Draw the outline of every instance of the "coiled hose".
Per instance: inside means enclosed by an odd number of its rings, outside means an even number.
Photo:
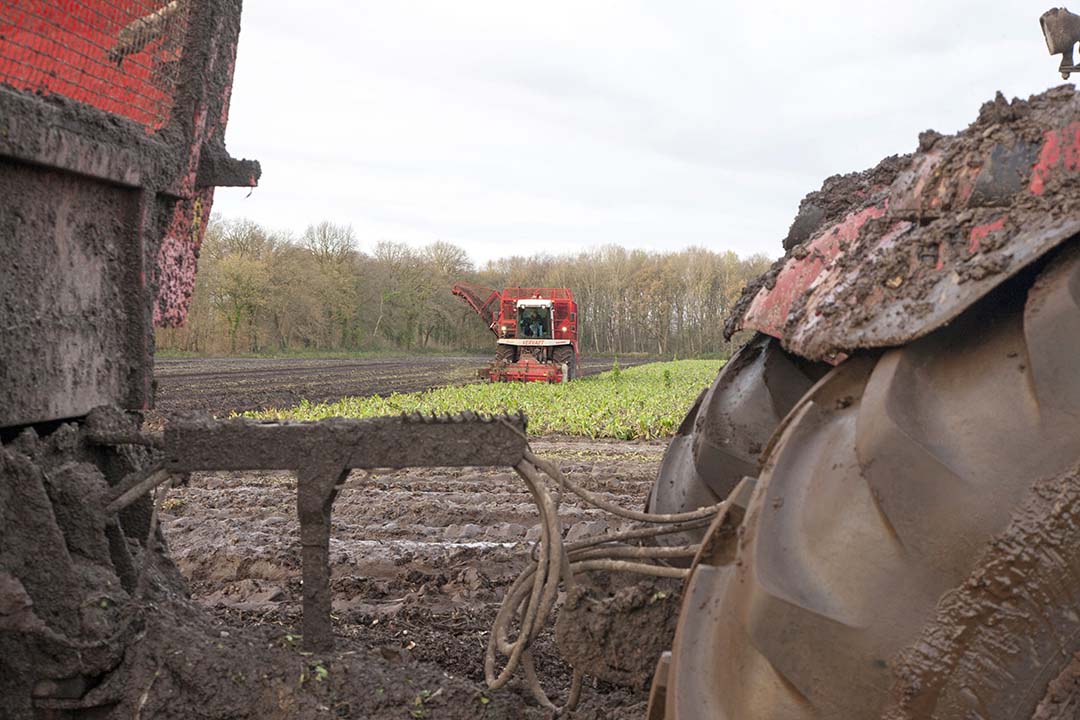
[[[575,668],[566,702],[560,708],[549,698],[540,684],[529,648],[541,632],[554,606],[561,581],[567,590],[575,585],[575,573],[600,570],[633,573],[670,578],[684,578],[689,570],[649,562],[667,558],[694,557],[700,545],[668,546],[641,546],[628,543],[658,536],[707,527],[718,512],[727,506],[722,502],[687,513],[653,514],[627,509],[598,497],[567,478],[556,465],[527,450],[514,469],[526,484],[539,511],[541,535],[530,562],[507,591],[492,628],[485,657],[485,676],[489,689],[504,687],[520,666],[524,671],[527,684],[536,701],[557,715],[577,706],[581,691],[584,673]],[[589,504],[619,517],[644,523],[630,530],[586,538],[575,543],[564,543],[557,505],[563,491],[571,492]],[[516,616],[518,625],[516,638],[510,639],[511,627]],[[501,672],[496,668],[498,656],[507,658]],[[550,490],[544,475],[554,483],[556,492]]]

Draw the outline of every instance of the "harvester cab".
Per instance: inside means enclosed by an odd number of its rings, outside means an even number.
[[[544,339],[552,339],[552,301],[543,299],[524,299],[517,301],[517,327],[519,331],[518,335],[523,338]]]

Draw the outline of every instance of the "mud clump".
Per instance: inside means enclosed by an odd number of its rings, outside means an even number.
[[[871,202],[873,195],[894,182],[899,174],[910,166],[912,155],[886,157],[872,169],[862,172],[834,175],[825,180],[821,189],[810,193],[800,202],[798,212],[783,243],[785,252],[795,251],[798,245],[806,242],[822,227],[839,221],[849,212]]]
[[[803,200],[783,245],[786,253],[768,272],[748,284],[724,325],[727,338],[746,326],[779,336],[786,350],[816,361],[859,350],[906,344],[945,324],[988,292],[1074,235],[1080,221],[1080,174],[1075,159],[1075,129],[1080,103],[1074,86],[1062,86],[1024,100],[1007,101],[1001,94],[983,105],[975,122],[958,134],[921,133],[916,154],[888,158],[867,172],[832,177]],[[781,282],[782,290],[747,316],[755,300]]]
[[[1032,716],[1030,720],[1068,720],[1080,716],[1080,654],[1076,654],[1062,671],[1060,675],[1051,682],[1046,695]]]
[[[134,579],[129,572],[140,561],[138,540],[125,534],[123,527],[105,520],[102,502],[109,487],[106,477],[91,460],[95,453],[87,447],[78,426],[63,425],[42,440],[33,430],[26,430],[6,446],[0,446],[0,629],[0,689],[12,718],[32,716],[31,696],[47,696],[52,689],[65,699],[97,682],[121,662],[126,644],[142,629],[142,616],[133,606]],[[157,565],[157,556],[146,560],[160,592],[172,593],[182,589],[183,582],[176,570]]]
[[[556,628],[556,638],[563,657],[588,675],[614,683],[639,688],[645,687],[651,680],[661,653],[671,647],[674,638],[680,596],[678,583],[657,579],[642,582],[610,592],[604,592],[585,585],[579,585],[568,592],[565,604],[560,611]]]
[[[1075,718],[1080,707],[1080,662],[1076,660],[1074,642],[1080,623],[1075,609],[1080,603],[1080,586],[1077,582],[1078,550],[1080,546],[1080,468],[1073,468],[1059,476],[1036,482],[1030,495],[1014,513],[1008,527],[990,542],[980,561],[963,584],[941,597],[935,617],[928,623],[917,640],[890,662],[895,680],[892,693],[893,703],[883,717],[889,720],[912,720],[939,715],[962,716],[975,707],[1009,709],[1010,716],[1060,720]]]

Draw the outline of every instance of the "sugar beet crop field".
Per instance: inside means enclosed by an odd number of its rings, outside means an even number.
[[[201,411],[216,415],[272,408],[288,408],[306,400],[314,403],[335,401],[343,397],[423,391],[435,387],[473,382],[476,371],[488,362],[482,356],[428,357],[333,359],[307,358],[210,358],[160,359],[156,361],[155,375],[158,383],[156,409],[150,419],[153,425],[172,412]],[[612,359],[582,357],[581,375],[590,375],[612,368]],[[623,368],[654,361],[648,358],[619,358]]]

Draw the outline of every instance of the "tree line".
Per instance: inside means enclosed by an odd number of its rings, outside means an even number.
[[[325,222],[310,226],[299,236],[269,231],[250,220],[213,218],[207,227],[188,321],[184,327],[157,331],[158,349],[206,354],[269,353],[295,351],[494,351],[494,338],[471,309],[449,291],[459,280],[496,289],[511,286],[570,287],[578,303],[581,352],[604,354],[642,353],[687,356],[728,353],[732,349],[721,334],[725,319],[746,281],[767,270],[771,260],[762,254],[743,259],[732,252],[717,252],[697,247],[671,252],[649,252],[610,245],[573,254],[510,256],[476,266],[461,247],[438,241],[419,248],[384,240],[363,251],[351,227]]]

